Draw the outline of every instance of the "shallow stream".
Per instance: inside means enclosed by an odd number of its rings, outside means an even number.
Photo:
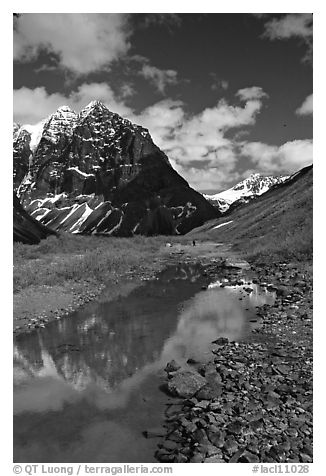
[[[15,337],[14,348],[14,462],[153,462],[157,440],[144,438],[142,432],[147,429],[160,427],[164,418],[164,410],[171,399],[159,389],[163,381],[163,369],[168,361],[174,359],[185,365],[188,358],[203,360],[209,358],[211,342],[219,337],[227,337],[231,340],[245,339],[252,326],[257,325],[256,306],[273,303],[274,295],[263,288],[250,283],[251,292],[246,291],[246,286],[220,287],[220,282],[211,283],[202,273],[203,269],[198,265],[180,265],[169,267],[154,280],[113,301],[92,303],[67,317],[48,324],[46,328]]]

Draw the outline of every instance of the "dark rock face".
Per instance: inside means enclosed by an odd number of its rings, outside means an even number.
[[[31,140],[31,135],[25,129],[21,128],[19,124],[14,123],[13,128],[13,139],[14,143],[13,152],[13,175],[14,187],[17,189],[24,178],[28,173],[29,167],[29,159],[31,152],[29,145]]]
[[[14,140],[14,169],[20,171],[15,174],[14,187],[19,189],[20,196],[27,210],[41,222],[59,230],[64,227],[67,231],[89,233],[103,233],[122,236],[130,236],[136,233],[150,235],[184,233],[212,218],[218,214],[202,195],[191,189],[186,181],[172,168],[166,155],[154,144],[148,131],[111,112],[101,102],[93,101],[77,115],[68,106],[63,106],[44,123],[43,131],[39,141],[33,152],[30,167],[26,166],[26,157],[32,155],[28,145],[28,135],[24,140],[24,147]],[[82,195],[84,199],[83,204],[79,203]],[[46,209],[40,215],[39,208]]]
[[[15,242],[21,242],[27,244],[38,244],[41,239],[45,238],[50,235],[56,233],[40,223],[32,217],[24,210],[17,197],[14,193],[13,202],[13,237]]]

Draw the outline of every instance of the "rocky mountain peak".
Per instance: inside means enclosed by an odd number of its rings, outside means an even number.
[[[273,185],[277,183],[280,183],[289,177],[287,176],[265,176],[259,173],[254,173],[250,175],[250,176],[234,186],[232,189],[236,191],[243,190],[243,194],[250,194],[259,195],[265,192]]]
[[[211,195],[204,195],[207,200],[223,213],[227,211],[232,204],[240,200],[249,199],[262,194],[268,191],[273,186],[281,183],[288,179],[288,176],[265,176],[260,173],[252,173],[251,175],[231,188],[217,194]]]
[[[83,109],[92,109],[96,108],[101,109],[108,109],[102,101],[98,100],[93,100]]]
[[[215,210],[199,193],[192,190],[184,179],[174,171],[167,157],[154,143],[147,129],[135,124],[108,109],[102,101],[91,101],[78,115],[68,106],[62,106],[45,121],[39,142],[35,150],[31,150],[30,136],[26,136],[24,147],[17,148],[14,158],[15,166],[15,188],[19,193],[20,199],[35,218],[55,229],[85,233],[103,233],[122,236],[130,236],[136,233],[145,234],[157,234],[184,233],[208,219],[216,216]]]
[[[79,114],[79,117],[82,118],[88,116],[89,114],[93,115],[102,114],[111,115],[115,114],[111,112],[104,103],[98,100],[93,100],[83,108]]]
[[[71,135],[73,129],[77,121],[77,114],[68,106],[60,106],[56,112],[49,116],[44,125],[43,133],[43,137],[50,141],[55,143],[58,141],[61,134]]]
[[[69,107],[71,106],[65,105],[60,106],[57,110],[57,112],[64,114],[67,113],[72,113],[76,114],[75,111],[71,110],[73,109]]]
[[[47,122],[52,120],[59,119],[64,119],[69,120],[73,119],[76,120],[77,116],[76,112],[72,110],[69,106],[63,105],[58,108],[54,113],[49,116],[48,117]]]

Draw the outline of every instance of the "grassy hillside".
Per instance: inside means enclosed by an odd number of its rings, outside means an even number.
[[[234,244],[235,249],[240,250],[250,258],[258,261],[311,260],[312,254],[313,196],[312,192],[313,184],[313,173],[312,166],[303,169],[288,183],[277,186],[248,204],[219,219],[208,222],[203,226],[192,231],[187,235],[199,239],[213,239],[223,242],[229,242]],[[230,221],[232,222],[219,228],[214,227]]]

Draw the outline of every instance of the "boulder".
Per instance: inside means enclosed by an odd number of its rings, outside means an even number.
[[[181,367],[175,360],[170,360],[172,361],[168,362],[164,370],[168,373],[174,372],[178,371]]]
[[[189,371],[185,370],[182,370],[175,373],[172,378],[168,382],[168,389],[172,395],[184,398],[190,398],[194,396],[206,383],[206,379],[196,372]]]

